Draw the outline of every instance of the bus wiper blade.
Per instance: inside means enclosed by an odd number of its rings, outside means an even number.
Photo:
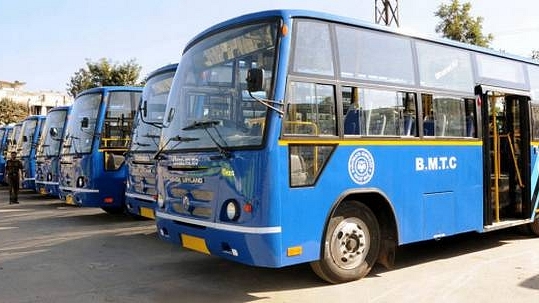
[[[200,139],[199,138],[193,137],[186,137],[177,136],[170,138],[171,141],[188,142],[192,141],[196,141]]]
[[[160,160],[164,158],[161,155],[161,154],[167,145],[172,141],[178,142],[177,144],[184,142],[187,142],[199,140],[199,138],[191,137],[182,137],[178,135],[179,136],[174,136],[168,139],[166,143],[160,148],[154,156],[153,158],[156,160]]]
[[[142,135],[142,137],[155,139],[160,138],[160,135],[149,134],[148,132],[148,134]]]
[[[217,120],[207,120],[205,121],[196,121],[190,125],[186,127],[182,128],[182,130],[187,130],[206,129],[210,127],[213,127],[221,123]]]
[[[142,147],[147,147],[152,145],[147,143],[146,143],[134,142],[134,144]]]

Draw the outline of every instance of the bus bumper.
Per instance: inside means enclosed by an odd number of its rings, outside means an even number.
[[[164,240],[181,246],[186,248],[210,255],[214,255],[241,263],[250,265],[266,267],[281,267],[289,264],[283,264],[280,251],[276,249],[280,247],[281,235],[280,228],[275,227],[269,228],[250,228],[248,233],[244,231],[224,230],[219,227],[225,224],[211,224],[211,226],[198,225],[168,218],[166,213],[156,211],[156,223],[159,237]]]

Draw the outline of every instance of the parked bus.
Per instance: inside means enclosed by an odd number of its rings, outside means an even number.
[[[35,184],[36,164],[36,156],[37,144],[39,140],[43,123],[45,120],[45,116],[37,115],[32,115],[25,118],[22,123],[20,139],[17,143],[17,149],[18,155],[23,165],[21,188],[26,189],[36,190]]]
[[[60,177],[59,181],[60,197],[69,204],[87,207],[99,207],[110,213],[119,213],[125,210],[125,184],[127,171],[124,162],[124,155],[129,145],[132,124],[136,107],[139,102],[142,91],[142,87],[118,86],[93,88],[82,92],[76,98],[71,109],[62,144],[60,163]]]
[[[128,171],[125,197],[127,209],[131,214],[148,218],[154,218],[154,211],[156,203],[156,161],[154,158],[157,148],[160,136],[164,113],[168,95],[175,72],[178,64],[170,64],[154,71],[148,77],[142,93],[142,99],[137,112],[133,127],[131,144],[129,150],[126,155],[126,162]]]
[[[51,109],[47,114],[38,146],[36,156],[36,175],[35,179],[36,189],[41,195],[47,195],[55,197],[59,197],[59,172],[61,144],[70,108],[69,106],[60,106]]]
[[[7,158],[7,154],[8,136],[10,135],[10,131],[12,128],[12,126],[6,125],[0,127],[0,183],[4,183],[6,181],[4,180],[5,174],[5,165]]]
[[[17,145],[20,138],[22,125],[22,121],[14,124],[13,128],[10,130],[8,130],[9,132],[7,144],[7,153],[6,157],[9,157],[10,152],[17,152]]]
[[[156,222],[160,237],[193,250],[256,266],[278,267],[307,262],[322,279],[333,284],[363,278],[377,261],[391,267],[397,245],[445,237],[466,232],[484,232],[521,225],[538,236],[539,124],[539,66],[535,61],[448,40],[406,35],[388,28],[330,15],[305,11],[276,10],[246,15],[218,24],[195,37],[185,48],[170,93],[160,142],[161,156],[158,165],[158,204]]]

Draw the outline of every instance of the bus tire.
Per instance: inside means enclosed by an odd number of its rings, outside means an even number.
[[[363,204],[355,202],[346,203],[339,207],[335,212],[330,220],[326,229],[322,250],[322,259],[311,263],[312,269],[319,277],[328,282],[336,284],[360,279],[367,275],[378,258],[380,243],[380,230],[377,219],[371,210]]]

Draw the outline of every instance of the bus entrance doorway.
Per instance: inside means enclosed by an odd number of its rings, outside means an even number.
[[[528,97],[501,91],[487,91],[481,99],[487,101],[483,109],[483,117],[489,117],[483,120],[485,155],[485,208],[484,219],[486,227],[504,226],[529,217],[530,209],[529,179],[530,170],[529,165],[530,161],[529,148],[530,143],[528,113]]]

